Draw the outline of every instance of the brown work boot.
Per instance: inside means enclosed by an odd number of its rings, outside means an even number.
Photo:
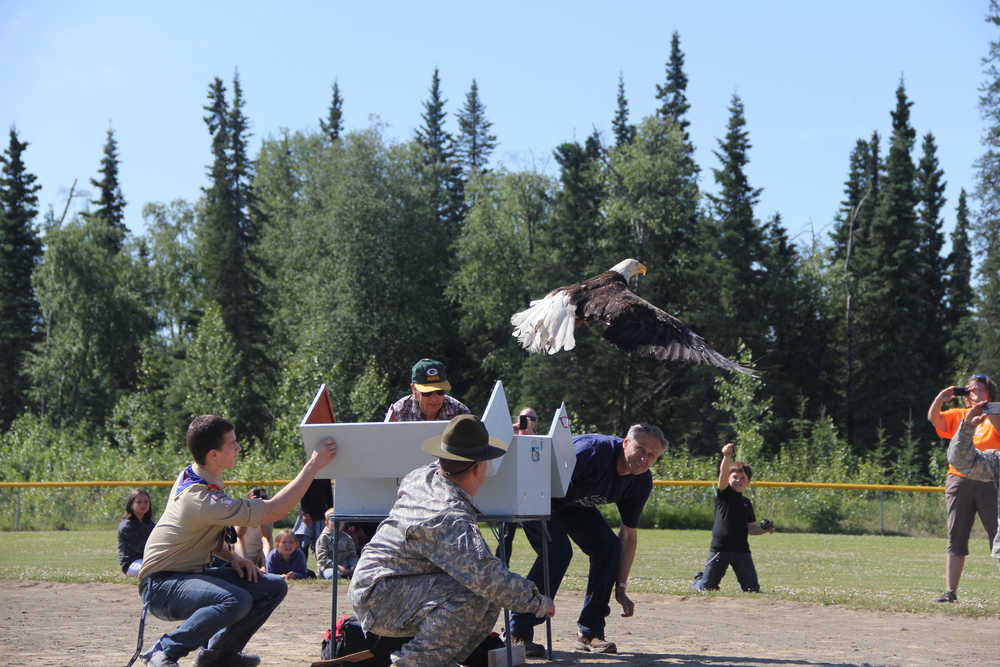
[[[575,648],[581,651],[597,653],[603,653],[610,654],[617,653],[616,643],[607,641],[603,638],[591,637],[587,637],[578,633],[576,640]]]
[[[519,645],[524,645],[525,656],[531,658],[539,658],[546,657],[546,650],[544,646],[529,639],[515,635],[512,637],[514,646]]]

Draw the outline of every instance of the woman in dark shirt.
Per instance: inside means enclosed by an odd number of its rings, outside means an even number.
[[[142,564],[143,553],[146,542],[155,524],[152,519],[153,512],[149,496],[146,490],[140,488],[132,490],[125,505],[125,513],[119,525],[117,534],[119,563],[123,572],[129,576],[137,576]]]

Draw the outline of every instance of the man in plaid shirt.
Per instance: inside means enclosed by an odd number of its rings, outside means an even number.
[[[442,362],[425,358],[420,360],[413,366],[411,374],[410,394],[401,398],[391,405],[385,417],[386,422],[397,421],[451,420],[454,416],[471,413],[469,408],[459,401],[446,394],[452,388],[448,381],[446,368]]]

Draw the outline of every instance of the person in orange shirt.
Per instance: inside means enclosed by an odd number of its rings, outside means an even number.
[[[997,487],[993,483],[969,479],[949,464],[945,484],[945,494],[947,515],[946,591],[935,600],[941,602],[957,602],[956,592],[968,552],[969,538],[975,515],[978,513],[991,546],[997,531]],[[950,439],[957,431],[970,407],[979,402],[997,400],[997,385],[986,375],[978,374],[970,377],[965,387],[951,386],[940,391],[928,409],[927,418],[941,438]],[[981,451],[1000,448],[1000,434],[990,419],[984,419],[978,426],[973,438],[973,445]],[[942,409],[944,402],[961,397],[964,402],[964,408]]]

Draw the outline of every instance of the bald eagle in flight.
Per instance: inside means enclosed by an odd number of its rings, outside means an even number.
[[[581,282],[555,289],[543,298],[531,301],[529,308],[513,315],[510,320],[514,328],[513,335],[524,348],[533,353],[544,351],[552,355],[563,349],[570,350],[575,347],[574,330],[576,322],[587,323],[603,322],[606,326],[602,337],[622,350],[631,351],[663,361],[676,361],[709,364],[728,370],[755,376],[757,372],[732,361],[711,348],[702,337],[695,333],[677,318],[639,297],[628,289],[628,280],[637,273],[646,274],[646,267],[635,259],[626,259],[605,272]]]

